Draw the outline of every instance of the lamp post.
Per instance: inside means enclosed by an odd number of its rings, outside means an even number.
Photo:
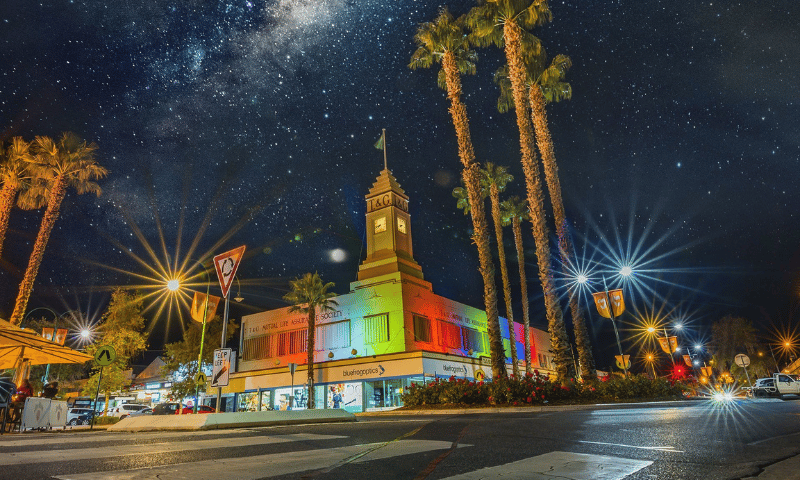
[[[198,368],[197,373],[202,372],[202,358],[206,323],[207,323],[208,304],[210,285],[209,275],[205,268],[202,267],[202,263],[198,262],[202,272],[206,278],[206,292],[203,307],[203,316],[201,332],[201,338],[198,359]],[[168,281],[166,285],[168,290],[175,292],[180,289],[180,281],[176,279],[173,279]],[[194,413],[197,414],[197,406],[199,395],[199,384],[195,383],[195,395],[193,409]]]
[[[618,331],[615,321],[614,309],[610,299],[610,297],[607,286],[605,276],[603,276],[604,295],[609,315],[615,335],[620,355],[621,363],[623,367],[625,377],[627,378],[627,363],[624,356]],[[631,274],[630,267],[625,267],[619,272],[624,276],[628,276]]]

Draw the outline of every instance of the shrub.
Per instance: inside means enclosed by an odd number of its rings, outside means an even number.
[[[632,375],[627,378],[615,377],[605,381],[583,383],[572,380],[562,383],[551,381],[548,376],[536,373],[519,378],[509,377],[493,382],[478,382],[452,377],[446,380],[439,378],[426,384],[412,384],[401,397],[407,407],[427,405],[485,405],[489,404],[538,405],[555,402],[562,403],[583,403],[591,401],[616,401],[636,399],[649,399],[681,396],[685,388],[682,384],[665,379],[652,379],[643,375]]]

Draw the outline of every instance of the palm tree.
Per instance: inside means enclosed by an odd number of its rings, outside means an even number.
[[[459,156],[463,166],[462,179],[467,190],[474,232],[473,238],[478,250],[480,270],[484,285],[484,297],[493,379],[506,378],[505,356],[500,332],[497,308],[497,294],[494,279],[494,267],[488,242],[489,232],[481,197],[480,168],[476,161],[470,134],[469,125],[465,106],[461,100],[461,85],[460,74],[475,74],[476,55],[470,48],[465,29],[465,17],[454,18],[444,7],[437,18],[432,22],[426,22],[420,25],[414,38],[418,48],[412,55],[409,68],[430,68],[435,63],[441,63],[442,67],[437,77],[439,86],[444,88],[450,101],[450,112],[457,136]]]
[[[554,151],[547,121],[545,103],[570,99],[572,94],[571,86],[563,80],[567,70],[571,67],[571,60],[566,55],[557,55],[548,67],[544,68],[543,55],[526,61],[526,83],[538,148],[541,154],[544,170],[554,214],[562,269],[567,276],[571,275],[569,269],[575,256],[564,208]],[[572,316],[575,339],[581,367],[581,376],[586,381],[596,379],[596,370],[585,319],[576,294],[572,288],[568,288],[569,304]],[[508,74],[508,65],[499,68],[495,75],[495,81],[500,86],[501,94],[498,100],[498,109],[503,113],[514,106],[511,84]]]
[[[27,172],[28,163],[31,159],[30,143],[25,141],[20,137],[14,137],[6,150],[0,144],[0,157],[3,161],[0,165],[0,181],[3,185],[0,189],[0,254],[1,254],[11,212],[16,200],[18,192],[26,188],[30,182]]]
[[[530,220],[527,203],[515,195],[507,200],[502,202],[500,206],[502,215],[502,221],[504,226],[511,224],[514,236],[517,255],[520,283],[524,330],[525,334],[524,341],[526,369],[526,373],[532,373],[531,358],[530,331],[530,325],[527,286],[527,279],[525,271],[524,248],[523,250],[521,223]]]
[[[308,384],[309,392],[307,408],[314,409],[314,360],[316,316],[317,307],[321,312],[332,311],[339,303],[331,298],[337,295],[327,290],[334,287],[334,282],[323,283],[318,273],[306,273],[303,277],[290,281],[291,291],[284,296],[284,300],[293,304],[288,311],[306,313],[308,317],[307,351],[308,373]]]
[[[551,254],[543,204],[543,196],[538,165],[535,154],[533,131],[527,110],[524,60],[541,54],[541,42],[526,30],[550,21],[551,14],[546,0],[487,0],[470,11],[467,22],[472,29],[472,41],[481,46],[495,45],[504,48],[511,81],[521,148],[521,160],[526,182],[526,187],[539,270],[539,278],[542,286],[554,360],[559,379],[563,380],[575,376],[571,359],[569,342],[551,270]]]
[[[513,180],[513,176],[509,174],[506,167],[500,166],[487,162],[482,172],[482,180],[489,193],[493,221],[498,251],[498,255],[503,286],[507,321],[509,330],[510,352],[514,377],[519,377],[519,369],[517,359],[516,341],[511,298],[511,292],[504,246],[502,227],[503,225],[500,202],[500,192],[504,191],[507,184]]]
[[[47,136],[36,136],[33,147],[35,155],[29,166],[30,173],[36,180],[30,188],[30,198],[47,197],[47,206],[16,301],[15,307],[10,320],[13,324],[18,325],[24,317],[25,312],[50,234],[59,215],[61,204],[69,188],[73,188],[80,194],[91,192],[100,195],[102,189],[93,180],[107,176],[107,170],[96,162],[95,155],[98,146],[94,143],[88,144],[73,133],[67,132],[62,135],[57,143]]]

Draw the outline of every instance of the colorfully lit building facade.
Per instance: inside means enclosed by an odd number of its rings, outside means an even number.
[[[402,405],[399,394],[413,382],[422,383],[437,377],[454,377],[470,379],[491,379],[486,312],[436,295],[413,257],[408,198],[388,169],[383,169],[367,196],[367,256],[359,267],[358,280],[351,283],[349,293],[334,298],[338,304],[333,311],[317,313],[315,337],[315,403],[318,408],[342,408],[356,412],[396,408]],[[306,379],[307,316],[300,313],[290,313],[287,307],[242,317],[238,366],[224,392],[228,411],[234,404],[236,410],[285,409],[293,398],[295,408],[304,408],[307,400]],[[545,372],[552,372],[548,332],[532,328],[530,332],[533,367]],[[523,325],[516,324],[517,351],[524,369]],[[501,318],[503,341],[509,358],[508,322]],[[294,376],[290,372],[289,363],[297,364]]]

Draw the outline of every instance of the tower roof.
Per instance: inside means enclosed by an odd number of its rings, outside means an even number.
[[[388,169],[384,169],[380,173],[366,197],[368,198],[391,191],[405,199],[405,201],[409,199],[395,178]]]

